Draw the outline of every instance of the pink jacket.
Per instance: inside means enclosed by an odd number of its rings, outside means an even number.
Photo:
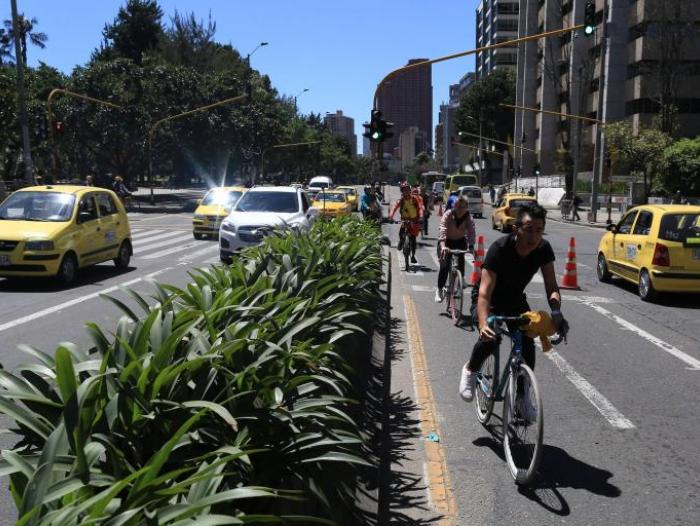
[[[443,242],[447,239],[456,240],[466,237],[468,245],[474,245],[476,239],[475,224],[471,215],[467,211],[467,216],[463,222],[458,226],[455,220],[452,209],[444,213],[440,222],[438,238],[438,243]]]

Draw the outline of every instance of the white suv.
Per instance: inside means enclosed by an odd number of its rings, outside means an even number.
[[[222,261],[229,262],[234,252],[248,246],[259,244],[263,237],[275,227],[282,226],[304,230],[308,230],[313,222],[318,216],[318,210],[310,206],[309,200],[303,190],[289,186],[272,187],[268,186],[261,186],[252,188],[242,195],[229,215],[225,218],[220,227],[219,238],[220,257]]]

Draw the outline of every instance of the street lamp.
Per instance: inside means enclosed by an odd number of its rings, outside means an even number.
[[[309,89],[308,88],[304,88],[304,89],[294,96],[294,104],[295,114],[297,111],[297,98],[303,94],[304,93],[309,91]]]
[[[253,50],[252,52],[248,53],[245,60],[246,60],[246,63],[249,67],[250,63],[250,57],[261,47],[266,46],[270,43],[266,42],[260,42]]]
[[[480,117],[476,118],[471,116],[467,116],[467,119],[473,121],[478,122],[479,130],[479,139],[478,146],[479,144],[478,157],[479,161],[478,168],[479,180],[479,184],[484,184],[482,170],[482,158],[483,156],[481,148],[482,148],[482,121]]]

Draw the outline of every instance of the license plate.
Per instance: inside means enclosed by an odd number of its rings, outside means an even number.
[[[693,251],[693,259],[696,260],[700,260],[700,248],[694,248]]]
[[[5,255],[0,255],[0,266],[8,266],[11,264],[10,261],[9,256]]]

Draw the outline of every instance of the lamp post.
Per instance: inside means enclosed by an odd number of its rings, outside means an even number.
[[[482,120],[480,115],[479,118],[477,118],[471,116],[467,116],[467,119],[478,122],[479,131],[478,136],[478,148],[477,152],[479,161],[478,165],[479,185],[483,184],[482,163],[483,156],[481,152],[482,152]],[[459,132],[459,135],[462,135],[462,132]]]
[[[248,66],[250,66],[250,57],[261,47],[266,46],[270,43],[262,41],[258,45],[249,53],[248,53],[245,59]]]
[[[294,96],[294,104],[295,114],[297,111],[297,98],[303,94],[304,93],[309,91],[309,89],[308,88],[304,88],[304,89]]]

